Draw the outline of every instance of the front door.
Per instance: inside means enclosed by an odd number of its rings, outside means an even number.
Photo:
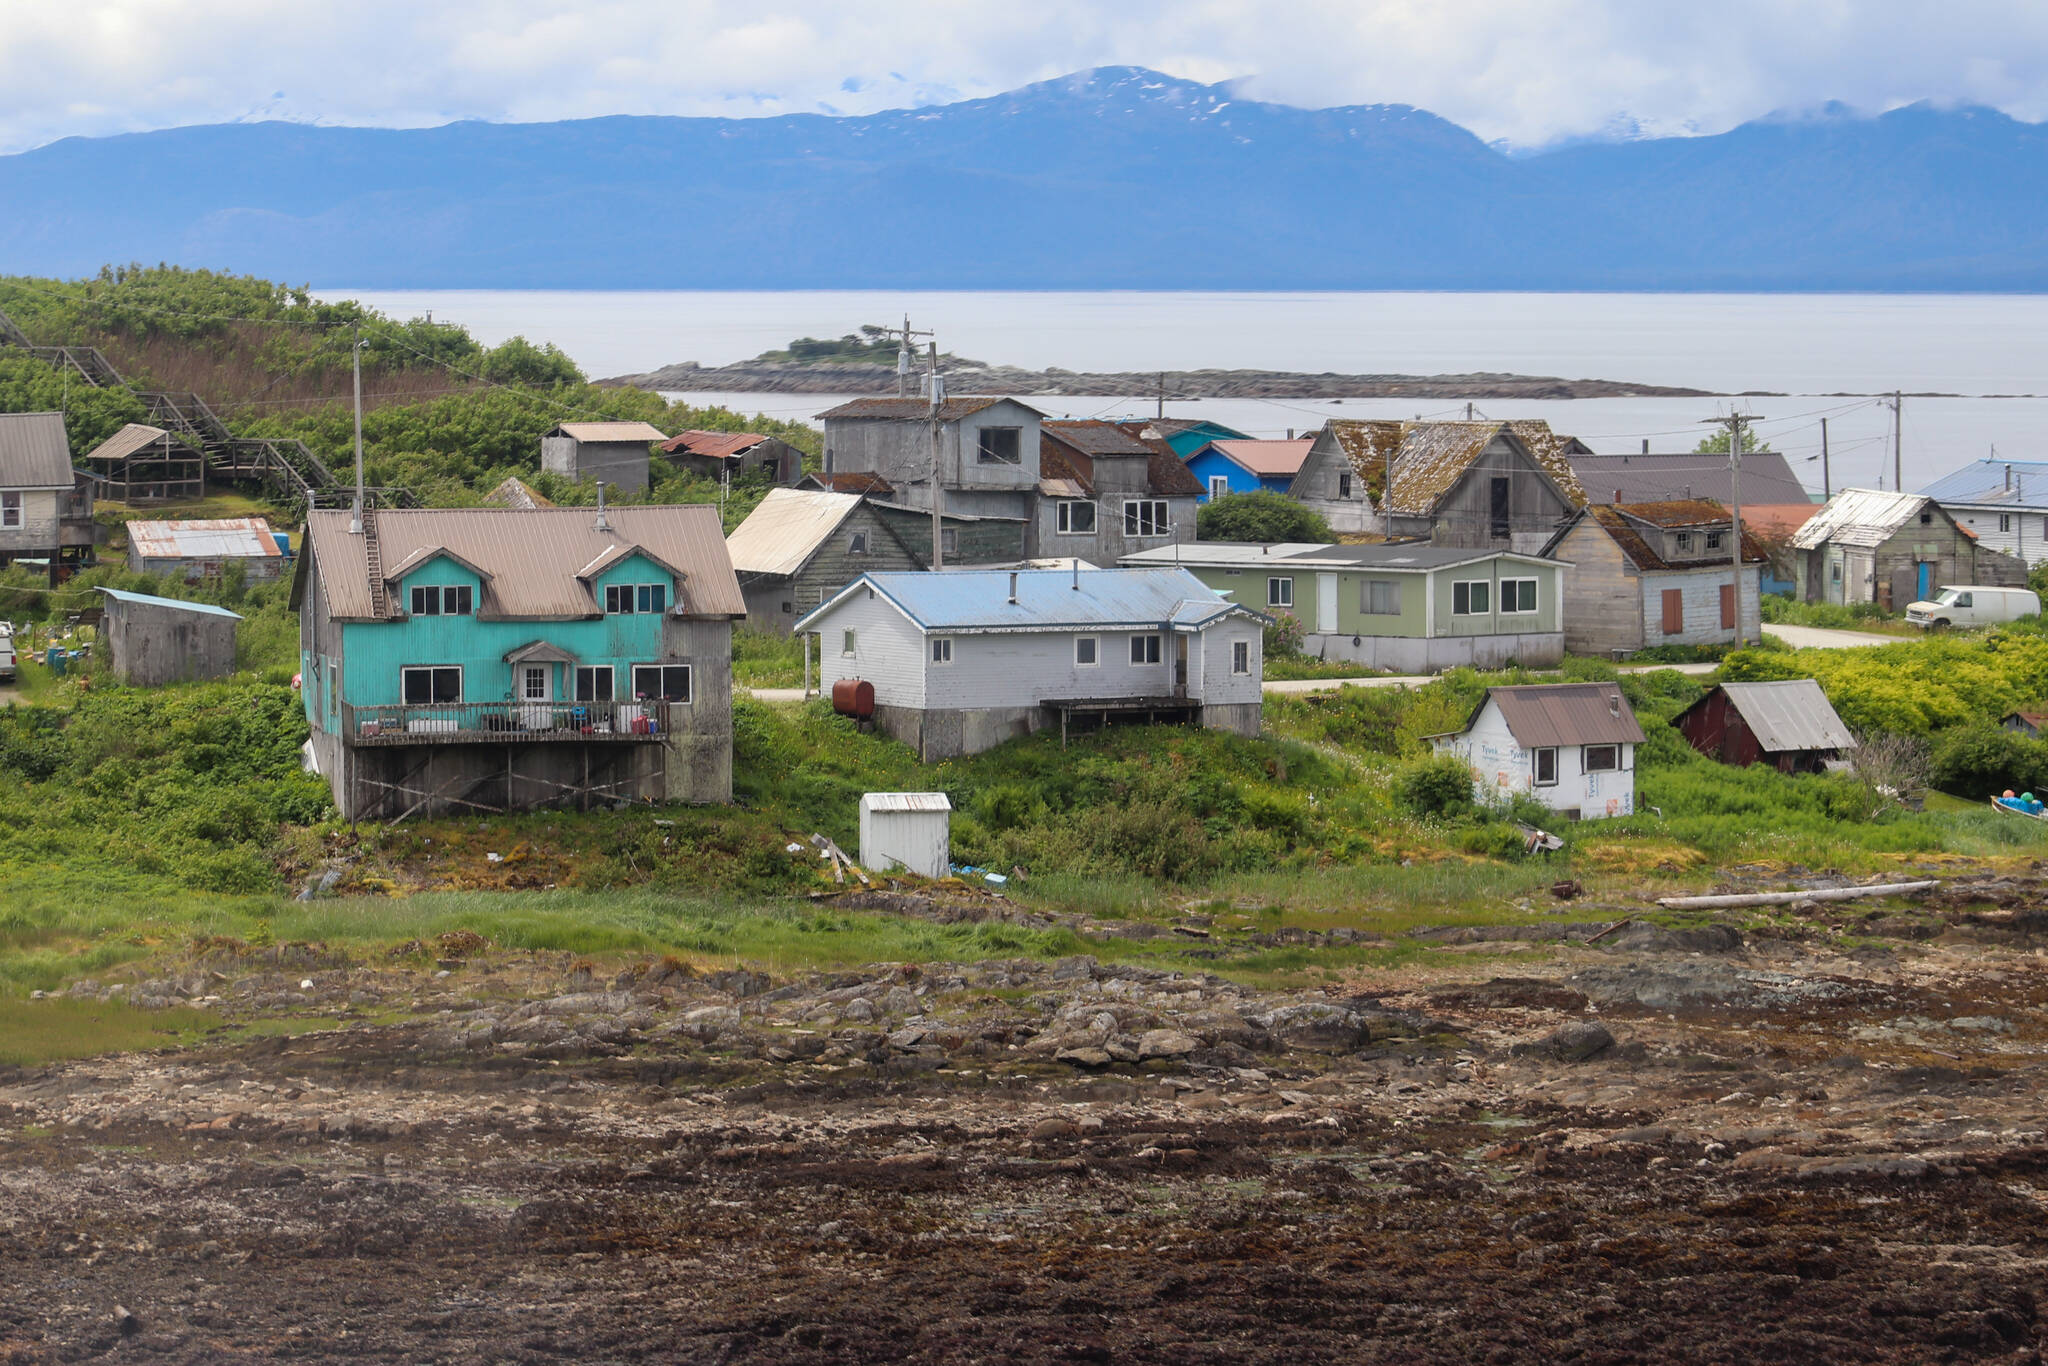
[[[1929,601],[1931,597],[1931,579],[1932,563],[1923,561],[1918,563],[1918,584],[1917,601]]]
[[[1175,645],[1175,673],[1174,696],[1186,698],[1188,690],[1188,669],[1189,635],[1176,633],[1173,638]]]
[[[1334,634],[1338,628],[1337,593],[1337,575],[1333,573],[1317,573],[1317,629],[1319,633]]]
[[[519,666],[519,693],[522,706],[522,718],[527,729],[546,729],[552,724],[553,680],[553,665],[528,663]]]

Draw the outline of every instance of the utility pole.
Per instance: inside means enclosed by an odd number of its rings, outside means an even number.
[[[1744,448],[1744,428],[1747,424],[1761,420],[1752,415],[1737,414],[1703,421],[1725,427],[1729,433],[1731,488],[1732,571],[1734,602],[1734,643],[1739,649],[1746,643],[1743,621],[1743,546],[1739,481],[1740,461]]]
[[[897,398],[907,398],[907,381],[912,372],[914,358],[912,350],[914,339],[918,337],[934,337],[934,333],[930,331],[913,331],[906,313],[901,329],[885,329],[899,335],[899,348],[897,360]]]
[[[1831,499],[1831,481],[1829,463],[1828,419],[1824,417],[1820,419],[1821,435],[1821,458],[1823,466],[1824,502]]]
[[[1900,391],[1895,390],[1892,402],[1894,421],[1894,491],[1903,493],[1902,470],[1902,395]]]
[[[1468,401],[1465,406],[1465,420],[1467,423],[1474,421],[1475,405],[1472,401]]]
[[[364,475],[362,421],[361,357],[362,342],[359,323],[354,329],[351,349],[352,359],[354,426],[354,466],[355,480],[350,529],[351,534],[364,534]]]
[[[1165,394],[1165,372],[1159,372],[1157,379],[1157,403],[1155,420],[1163,420],[1163,413]]]
[[[944,400],[944,381],[938,370],[938,355],[935,340],[930,343],[928,368],[930,409],[929,424],[932,466],[932,543],[931,568],[935,571],[944,569],[943,548],[943,488],[941,411]]]

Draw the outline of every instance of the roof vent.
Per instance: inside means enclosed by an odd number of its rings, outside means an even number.
[[[594,524],[594,530],[608,533],[613,531],[606,514],[605,491],[605,482],[600,479],[597,483],[597,495],[596,516]]]
[[[1621,713],[1621,699],[1619,693],[1611,693],[1608,698],[1608,705],[1611,716],[1618,719]]]
[[[1019,574],[1014,571],[1009,574],[1009,591],[1008,600],[1009,604],[1014,605],[1018,603],[1018,586]]]

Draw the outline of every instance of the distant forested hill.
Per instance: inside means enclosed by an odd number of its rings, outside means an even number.
[[[800,116],[745,120],[620,117],[537,125],[456,124],[429,130],[333,129],[267,122],[64,141],[0,161],[0,261],[15,271],[86,275],[107,261],[167,261],[356,287],[847,287],[2043,290],[2048,277],[2048,131],[1989,110],[1910,107],[1869,119],[1837,109],[1760,121],[1714,137],[1597,144],[1512,159],[1437,116],[1398,105],[1308,110],[1231,99],[1228,89],[1110,67],[952,106],[847,118]]]

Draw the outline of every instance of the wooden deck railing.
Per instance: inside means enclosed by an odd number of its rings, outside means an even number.
[[[342,706],[344,742],[359,745],[412,745],[446,743],[525,742],[603,743],[659,741],[668,731],[669,703],[658,701],[603,702],[517,702]]]

